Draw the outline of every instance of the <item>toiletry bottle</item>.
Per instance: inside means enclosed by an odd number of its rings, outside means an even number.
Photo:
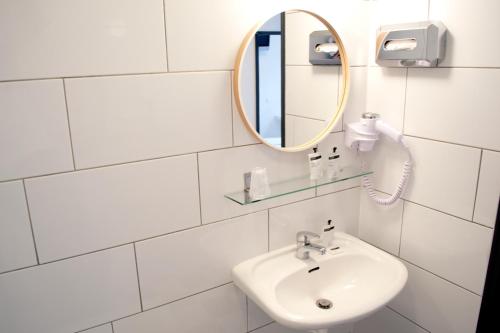
[[[327,222],[323,227],[322,232],[321,239],[324,246],[328,246],[332,243],[334,235],[334,230],[335,226],[333,224],[331,219],[327,221]]]
[[[340,171],[339,162],[340,155],[336,153],[337,149],[337,147],[333,147],[333,153],[328,157],[327,172],[327,176],[329,180],[338,176]]]
[[[308,157],[310,172],[310,179],[312,180],[316,180],[320,178],[322,174],[322,158],[321,154],[317,152],[317,147],[313,148],[313,153],[309,154],[308,153]]]

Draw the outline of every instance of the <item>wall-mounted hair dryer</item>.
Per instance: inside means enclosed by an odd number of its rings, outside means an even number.
[[[348,124],[345,136],[345,145],[351,149],[354,149],[360,152],[367,152],[373,150],[376,141],[378,141],[380,132],[403,146],[408,155],[408,159],[404,164],[402,177],[395,191],[390,197],[382,199],[377,196],[370,179],[366,175],[362,179],[362,185],[367,191],[369,195],[377,204],[384,205],[390,205],[396,202],[400,197],[405,188],[411,173],[412,162],[412,157],[409,149],[404,140],[402,133],[391,127],[380,119],[379,115],[375,113],[363,113],[360,122]]]

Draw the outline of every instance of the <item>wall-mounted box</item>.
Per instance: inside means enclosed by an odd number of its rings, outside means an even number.
[[[440,21],[426,21],[420,22],[382,26],[377,30],[376,52],[376,61],[378,65],[389,67],[433,67],[437,66],[438,62],[444,58],[446,41],[446,28]]]
[[[309,62],[313,65],[340,65],[341,61],[338,47],[333,36],[327,29],[323,31],[313,31],[309,36]]]

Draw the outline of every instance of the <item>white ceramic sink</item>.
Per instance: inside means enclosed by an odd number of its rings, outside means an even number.
[[[282,325],[301,330],[319,330],[360,320],[385,305],[401,291],[407,280],[407,271],[405,266],[394,257],[352,236],[340,232],[336,232],[333,242],[324,256],[312,251],[310,259],[302,260],[295,257],[296,245],[291,245],[245,261],[233,268],[233,279],[236,285],[271,317]],[[332,308],[322,309],[315,304],[320,298],[331,301]]]

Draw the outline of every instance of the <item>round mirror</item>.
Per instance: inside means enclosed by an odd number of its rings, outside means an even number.
[[[240,47],[236,61],[233,84],[236,105],[247,128],[262,142],[274,148],[284,151],[301,151],[315,145],[331,132],[341,117],[347,98],[349,77],[348,62],[342,41],[336,31],[325,19],[314,13],[302,10],[291,10],[276,15],[251,30]]]

